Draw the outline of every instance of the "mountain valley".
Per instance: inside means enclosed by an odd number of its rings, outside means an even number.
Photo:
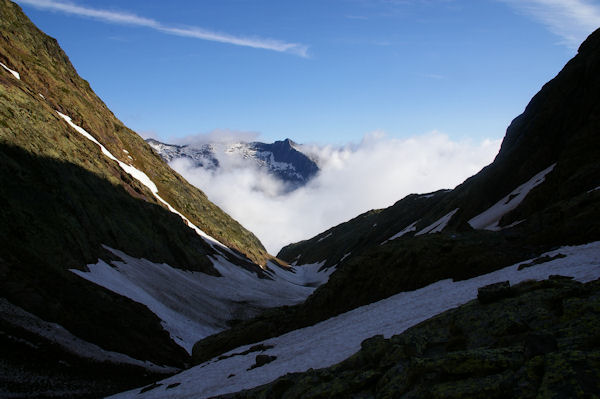
[[[453,189],[408,196],[386,209],[371,210],[304,241],[287,245],[275,256],[267,252],[260,240],[171,168],[168,163],[182,159],[211,172],[231,160],[237,167],[255,167],[283,182],[289,191],[305,185],[319,172],[319,166],[292,141],[177,146],[144,139],[121,123],[77,72],[56,40],[41,32],[14,2],[0,0],[0,343],[0,398],[88,398],[92,397],[141,398],[227,397],[231,398],[404,397],[408,398],[517,397],[593,397],[600,392],[600,291],[600,29],[582,43],[576,56],[534,96],[522,114],[512,120],[495,161]]]

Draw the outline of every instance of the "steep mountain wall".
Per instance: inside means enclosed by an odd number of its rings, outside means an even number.
[[[68,269],[86,270],[86,264],[118,259],[103,246],[116,248],[131,256],[215,276],[219,275],[211,259],[218,255],[263,277],[261,267],[270,257],[258,239],[207,199],[205,195],[172,170],[140,137],[120,122],[78,74],[56,41],[36,28],[17,5],[7,0],[0,0],[0,156],[0,294],[8,303],[49,323],[57,323],[79,338],[97,345],[106,350],[162,365],[181,367],[188,361],[188,354],[172,340],[157,317],[147,307],[85,280]],[[23,328],[7,322],[2,312],[0,326],[4,338],[14,343],[35,342]],[[66,376],[77,376],[77,370],[69,354],[62,364],[57,357],[54,371]],[[224,246],[191,228],[176,211]],[[143,368],[132,373],[142,376],[149,371]],[[35,359],[24,359],[31,366],[35,368]]]
[[[162,198],[183,214],[198,227],[224,244],[243,253],[255,262],[263,264],[268,257],[264,248],[255,236],[209,201],[201,191],[192,186],[165,164],[138,135],[123,125],[94,93],[87,82],[80,78],[56,40],[49,37],[35,27],[15,4],[7,0],[2,0],[0,8],[0,61],[9,68],[20,73],[19,80],[2,68],[0,75],[2,86],[2,143],[25,149],[33,154],[63,161],[79,166],[123,188],[131,195],[147,202],[162,205],[144,188],[128,177],[111,161],[102,157],[95,146],[76,134],[58,115],[56,110],[72,118],[73,122],[87,131],[118,159],[143,171],[155,183]]]

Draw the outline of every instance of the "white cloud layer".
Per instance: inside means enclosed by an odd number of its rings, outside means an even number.
[[[596,29],[600,27],[600,2],[589,0],[500,0],[516,9],[529,15],[543,24],[553,33],[562,38],[561,43],[573,49],[577,49],[580,44]]]
[[[319,159],[321,171],[309,184],[287,194],[279,181],[254,167],[249,163],[242,168],[238,165],[226,165],[226,160],[220,159],[222,168],[214,173],[195,167],[188,161],[178,160],[171,163],[172,167],[207,194],[209,198],[259,237],[270,253],[276,254],[282,246],[308,238],[371,209],[387,207],[410,193],[422,193],[454,187],[492,161],[500,146],[500,140],[485,140],[479,143],[469,141],[455,142],[443,133],[435,132],[405,139],[388,138],[381,131],[368,134],[360,143],[342,147],[324,146],[303,146],[303,151]]]
[[[274,39],[253,37],[242,37],[208,30],[198,27],[189,26],[179,27],[166,25],[156,20],[139,16],[132,13],[117,11],[98,9],[82,6],[72,3],[61,2],[53,0],[16,0],[21,4],[31,5],[40,9],[46,9],[79,16],[95,19],[103,22],[136,26],[150,28],[167,34],[217,42],[294,54],[303,57],[308,57],[308,47],[302,44],[286,42]]]

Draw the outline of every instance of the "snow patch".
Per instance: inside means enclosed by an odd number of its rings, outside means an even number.
[[[41,336],[58,345],[64,350],[81,357],[101,362],[108,362],[120,364],[128,364],[138,366],[154,372],[162,373],[166,374],[178,371],[178,369],[156,365],[150,362],[138,360],[121,353],[104,350],[100,347],[77,337],[59,324],[47,322],[2,298],[0,298],[0,319],[18,327],[22,328],[39,336]]]
[[[231,263],[219,256],[211,259],[215,268],[223,277],[210,276],[204,273],[180,270],[163,263],[159,264],[143,259],[133,258],[120,251],[108,248],[123,261],[114,261],[109,264],[101,260],[95,264],[86,265],[89,271],[70,270],[85,279],[145,305],[162,320],[163,327],[168,331],[175,342],[190,352],[195,342],[207,336],[228,328],[227,322],[234,319],[245,319],[256,315],[262,310],[269,307],[297,304],[307,298],[317,286],[325,282],[334,269],[318,272],[322,264],[306,265],[287,270],[272,264],[268,272],[273,279],[260,279],[253,273]]]
[[[270,275],[284,280],[292,284],[309,287],[317,287],[327,282],[331,274],[335,271],[335,267],[331,267],[321,271],[321,269],[326,261],[316,263],[291,266],[290,269],[286,269],[270,262],[267,271]]]
[[[234,254],[234,252],[214,238],[210,236],[201,230],[174,208],[158,194],[158,188],[148,176],[142,171],[119,160],[89,133],[79,126],[73,123],[70,117],[58,111],[56,111],[60,117],[64,119],[68,124],[85,137],[99,146],[103,154],[109,158],[117,162],[122,169],[149,189],[158,201],[164,204],[171,212],[176,214],[181,217],[188,226],[193,229],[196,233],[213,246],[217,246]]]
[[[162,381],[162,386],[142,394],[137,389],[116,395],[111,398],[205,398],[251,388],[270,382],[287,373],[305,371],[310,368],[324,368],[340,362],[358,351],[363,340],[382,333],[386,338],[399,333],[437,314],[465,303],[475,298],[479,287],[496,282],[508,280],[513,284],[530,279],[544,279],[553,274],[569,275],[582,282],[590,281],[600,277],[600,241],[584,245],[560,248],[545,255],[553,256],[559,253],[567,256],[517,271],[519,263],[485,275],[462,281],[443,280],[414,291],[401,293],[375,303],[358,308],[315,325],[261,342],[265,345],[274,345],[265,354],[278,357],[275,361],[259,368],[247,371],[255,361],[256,353],[231,357],[223,360],[213,359]],[[244,352],[250,345],[231,350],[229,354]],[[179,383],[177,387],[166,390],[167,385]]]
[[[332,234],[331,232],[325,236],[320,238],[317,242],[321,242],[326,239],[332,236],[333,232]]]
[[[0,62],[0,66],[1,66],[6,70],[12,74],[13,76],[19,80],[20,80],[20,74],[14,70],[13,70],[9,68],[4,64]]]
[[[500,200],[495,204],[480,214],[467,221],[475,229],[483,229],[497,231],[503,229],[498,224],[500,220],[504,215],[518,207],[518,206],[533,188],[544,182],[546,175],[552,171],[556,165],[555,163],[534,176],[528,181],[518,187],[509,194]]]
[[[381,245],[400,237],[413,231],[416,231],[416,224],[417,224],[419,220],[418,220],[401,230],[400,232],[389,238],[380,244]]]
[[[441,232],[445,228],[452,217],[458,210],[460,208],[456,208],[433,223],[421,230],[415,234],[416,236],[425,234],[429,234]]]

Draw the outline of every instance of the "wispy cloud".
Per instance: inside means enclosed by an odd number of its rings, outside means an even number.
[[[600,2],[588,0],[500,0],[514,8],[531,16],[543,24],[553,33],[562,38],[561,43],[571,48],[576,49],[587,36],[600,26]]]
[[[144,27],[156,30],[167,34],[235,45],[293,54],[302,57],[308,57],[308,46],[302,44],[285,42],[280,40],[256,37],[245,37],[207,30],[200,27],[189,26],[181,27],[164,24],[154,19],[144,17],[128,12],[99,9],[82,6],[72,3],[61,2],[52,0],[17,0],[21,4],[30,5],[40,9],[44,9],[95,19],[103,22]]]
[[[368,20],[369,18],[367,16],[359,15],[346,15],[345,18],[353,20]]]

